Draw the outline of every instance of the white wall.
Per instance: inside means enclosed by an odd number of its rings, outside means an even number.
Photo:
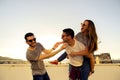
[[[30,66],[29,64],[0,64],[0,80],[32,80],[32,76]],[[90,75],[89,80],[120,80],[120,64],[99,64],[95,66],[95,72],[91,77]],[[51,80],[68,80],[68,66],[66,65],[47,65],[46,68],[50,76]]]

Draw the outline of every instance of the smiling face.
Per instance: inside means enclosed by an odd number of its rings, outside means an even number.
[[[71,43],[72,39],[73,41],[74,36],[74,32],[71,28],[67,28],[63,30],[62,37],[61,37],[63,41],[63,42],[67,42],[68,44]]]
[[[31,47],[35,47],[36,45],[36,38],[33,36],[28,36],[26,40],[26,43]]]
[[[89,26],[89,22],[88,21],[84,21],[81,25],[81,31],[82,33],[86,32]]]
[[[62,37],[61,37],[63,41],[64,42],[70,43],[68,42],[73,38],[69,35],[67,35],[64,31],[62,34]]]

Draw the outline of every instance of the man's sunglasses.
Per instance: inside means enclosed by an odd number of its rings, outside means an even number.
[[[26,40],[29,42],[37,41],[36,40],[36,38],[34,38],[30,40]]]

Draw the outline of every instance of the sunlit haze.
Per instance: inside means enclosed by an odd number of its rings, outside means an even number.
[[[24,35],[28,32],[32,32],[36,35],[37,41],[41,43],[44,47],[48,49],[53,47],[54,43],[58,42],[56,41],[61,41],[61,37],[62,31],[65,28],[72,28],[75,32],[76,35],[80,30],[80,25],[85,19],[89,19],[93,21],[95,23],[96,29],[100,43],[98,45],[99,49],[95,52],[95,54],[106,53],[110,53],[112,59],[116,59],[120,58],[120,48],[119,50],[120,44],[120,16],[120,1],[118,0],[0,0],[0,46],[1,44],[0,51],[0,56],[2,56],[26,60],[26,51],[28,46],[25,41],[24,39]],[[56,58],[64,52],[60,52],[60,53],[51,59],[58,59]]]

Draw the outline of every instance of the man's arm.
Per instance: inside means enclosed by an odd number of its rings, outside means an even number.
[[[53,48],[48,50],[49,49],[44,49],[44,53],[47,54],[51,53],[51,52],[57,48],[61,43],[62,42],[58,42],[54,44]]]
[[[43,53],[45,54],[40,54],[39,59],[40,60],[46,59],[51,57],[55,55],[64,49],[61,48],[48,54],[47,52],[47,54]],[[44,51],[43,50],[43,52],[44,52]]]
[[[64,44],[58,49],[53,51],[54,52],[48,53],[46,55],[47,50],[43,50],[44,54],[42,54],[39,56],[39,60],[46,59],[51,57],[55,55],[61,51],[66,48],[66,46],[68,45]]]

